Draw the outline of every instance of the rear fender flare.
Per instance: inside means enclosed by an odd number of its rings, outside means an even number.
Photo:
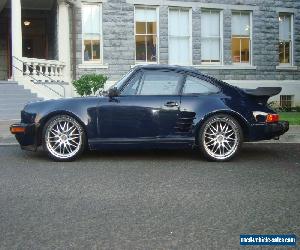
[[[194,132],[195,138],[195,144],[198,145],[199,137],[199,133],[200,129],[203,124],[208,118],[218,114],[222,114],[229,115],[236,119],[239,123],[242,128],[245,141],[247,141],[249,134],[250,125],[248,121],[239,113],[235,111],[231,110],[216,110],[218,111],[214,111],[207,114],[200,119],[195,126]]]

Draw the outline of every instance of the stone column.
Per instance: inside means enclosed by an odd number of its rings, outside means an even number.
[[[23,66],[22,62],[18,61],[16,58],[22,60],[22,30],[21,9],[21,0],[11,0],[11,29],[12,51],[12,64],[14,67],[12,67],[12,78],[17,81],[19,77],[23,75]],[[22,72],[15,68],[15,67],[19,68]]]
[[[70,54],[70,30],[69,9],[69,5],[63,0],[58,0],[58,19],[57,17],[58,23],[57,22],[58,32],[58,53],[59,61],[63,62],[66,65],[63,69],[63,74],[64,79],[62,79],[70,84],[66,86],[66,95],[71,97],[72,93],[71,79]]]
[[[223,53],[223,61],[224,65],[231,65],[232,63],[232,50],[231,31],[232,15],[231,10],[226,9],[226,10],[223,11]]]
[[[164,64],[168,64],[169,59],[168,56],[168,7],[166,6],[160,6],[159,11],[159,26],[160,26],[158,30],[159,32],[159,49],[158,47],[159,55],[159,63]]]
[[[192,8],[192,50],[192,64],[195,65],[200,65],[201,63],[201,8],[195,7],[196,8]]]

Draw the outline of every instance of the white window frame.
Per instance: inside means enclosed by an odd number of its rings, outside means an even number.
[[[99,19],[100,25],[100,60],[98,61],[94,60],[96,61],[90,60],[92,61],[85,61],[84,58],[84,40],[83,23],[83,19],[81,15],[82,33],[82,64],[87,65],[103,65],[103,31],[102,20],[103,16],[102,9],[102,4],[100,3],[87,2],[83,2],[82,5],[83,7],[84,5],[91,6],[98,6],[100,9],[100,21]]]
[[[232,10],[232,14],[235,13],[249,13],[250,22],[249,20],[250,26],[250,32],[249,37],[250,41],[249,46],[250,53],[249,58],[249,63],[244,63],[240,61],[241,62],[233,62],[232,60],[232,64],[237,66],[239,65],[243,66],[244,65],[252,66],[253,64],[253,54],[252,47],[253,49],[252,42],[252,38],[253,24],[253,20],[252,15],[253,17],[253,12],[250,10]],[[237,38],[246,38],[244,37],[234,37]],[[231,35],[231,43],[232,41],[232,32]],[[232,50],[231,48],[231,52],[232,54]],[[240,57],[241,59],[241,54]]]
[[[189,50],[189,64],[183,66],[189,66],[193,65],[193,56],[192,39],[193,36],[192,31],[192,12],[191,8],[181,7],[169,7],[168,10],[168,49],[169,47],[169,38],[171,37],[170,32],[170,21],[169,23],[170,10],[188,10],[189,14]],[[169,50],[168,53],[168,63],[170,64],[169,54]],[[175,37],[183,37],[181,36],[172,36]]]
[[[284,12],[279,12],[278,14],[278,18],[279,18],[281,14],[286,14],[290,16],[291,20],[291,29],[290,52],[290,63],[280,63],[280,60],[279,62],[279,66],[285,67],[284,66],[288,67],[290,66],[294,66],[294,13]],[[279,55],[279,47],[278,49],[278,57]],[[278,32],[278,37],[279,35],[279,30]],[[279,41],[280,43],[280,39],[279,37]]]
[[[134,55],[135,65],[155,64],[159,64],[159,58],[160,60],[159,51],[159,38],[160,40],[159,33],[159,8],[158,6],[146,5],[134,5],[134,44],[134,51],[135,51]],[[136,8],[144,8],[155,9],[156,13],[156,21],[157,19],[156,26],[157,26],[156,29],[157,33],[156,36],[157,41],[156,52],[157,59],[156,62],[148,62],[146,56],[146,61],[137,61],[136,58],[136,35],[140,35],[138,34],[136,34]]]
[[[223,57],[224,51],[224,45],[223,40],[224,36],[223,31],[223,10],[219,9],[215,9],[209,8],[211,9],[205,8],[204,7],[201,11],[201,13],[204,12],[219,12],[219,16],[220,24],[219,22],[220,34],[220,62],[202,62],[202,50],[201,53],[201,65],[208,65],[206,66],[213,65],[223,65],[224,63],[224,55]],[[201,36],[201,44],[202,42],[202,34]]]
[[[280,95],[280,107],[282,107],[282,102],[285,102],[290,103],[290,108],[294,107],[294,95],[290,95],[284,94],[286,95]]]

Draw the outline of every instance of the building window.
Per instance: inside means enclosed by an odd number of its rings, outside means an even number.
[[[82,29],[83,51],[83,62],[95,62],[102,63],[102,36],[101,9],[101,5],[97,4],[84,4],[82,7]]]
[[[293,107],[293,103],[294,97],[293,95],[280,95],[280,107],[283,108],[289,108]]]
[[[158,20],[157,8],[145,7],[135,7],[135,33],[136,55],[136,63],[155,63],[159,61],[157,57],[158,53],[158,40],[157,36],[158,24],[157,20]]]
[[[221,12],[216,10],[203,10],[201,18],[201,61],[203,64],[210,63],[220,64],[222,61],[222,37]]]
[[[168,50],[169,58],[169,64],[182,65],[191,65],[191,37],[191,33],[190,12],[188,9],[176,8],[169,8],[169,18],[168,22],[169,26],[168,30],[169,32],[169,39],[168,37],[169,45],[169,52]]]
[[[234,11],[233,13],[232,11],[232,62],[235,63],[246,63],[250,64],[251,62],[251,13],[249,12],[238,11],[238,12]]]
[[[285,13],[280,13],[279,16],[279,60],[280,64],[292,64],[292,60],[293,42],[292,21],[293,19],[291,14]]]

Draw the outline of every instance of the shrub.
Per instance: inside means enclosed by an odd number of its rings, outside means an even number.
[[[281,107],[279,106],[277,101],[271,101],[268,103],[268,107],[277,112],[280,112],[281,111]]]
[[[85,74],[87,75],[83,75],[77,80],[73,81],[73,83],[72,83],[75,88],[76,92],[81,96],[87,96],[92,94],[95,95],[97,91],[104,88],[104,85],[108,78],[108,77],[101,74]]]

